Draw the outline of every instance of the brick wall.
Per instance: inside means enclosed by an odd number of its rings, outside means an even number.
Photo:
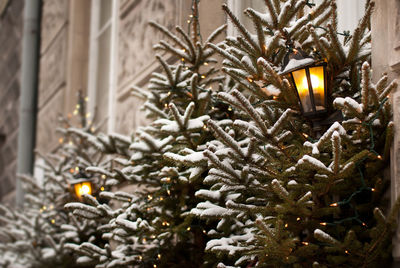
[[[0,55],[0,199],[4,202],[11,201],[15,187],[16,175],[16,156],[17,150],[18,120],[20,85],[21,45],[23,13],[23,0],[11,0],[3,12],[0,17],[0,42],[1,46]]]

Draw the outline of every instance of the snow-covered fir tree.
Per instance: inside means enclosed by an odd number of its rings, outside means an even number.
[[[110,241],[106,248],[87,241],[78,246],[70,244],[68,247],[83,255],[79,263],[97,263],[96,267],[125,267],[129,265],[145,267],[193,267],[204,263],[214,267],[216,259],[207,259],[204,250],[207,240],[207,233],[210,228],[206,222],[189,213],[200,201],[194,193],[204,187],[203,180],[207,171],[207,162],[204,158],[202,152],[206,147],[207,143],[215,139],[204,123],[211,118],[217,122],[229,117],[231,113],[229,105],[217,100],[217,92],[230,90],[234,84],[222,76],[219,69],[215,68],[214,50],[208,46],[226,29],[225,25],[218,28],[205,40],[201,41],[198,16],[193,14],[190,33],[186,33],[181,27],[176,27],[176,34],[151,21],[150,25],[163,33],[168,41],[163,40],[153,48],[163,53],[156,56],[162,71],[153,73],[147,91],[134,87],[132,93],[146,100],[143,107],[152,123],[137,130],[134,141],[129,147],[131,154],[111,170],[91,166],[87,171],[107,177],[107,184],[123,182],[131,187],[131,192],[118,191],[116,192],[104,191],[99,196],[119,204],[113,211],[102,210],[102,205],[93,200],[88,204],[72,203],[66,205],[74,214],[95,220],[106,219],[108,223],[98,227],[99,232],[103,232],[103,238]],[[166,59],[172,56],[178,61],[174,64],[169,64]]]
[[[0,243],[0,264],[5,265],[17,260],[19,264],[49,265],[62,264],[95,267],[375,267],[389,263],[391,239],[396,222],[399,202],[390,211],[384,197],[388,184],[382,173],[388,163],[393,130],[390,94],[398,85],[385,75],[375,84],[371,80],[370,57],[371,44],[370,21],[373,3],[367,0],[365,14],[353,32],[337,33],[336,1],[326,0],[317,6],[305,0],[265,0],[265,12],[260,12],[249,8],[244,11],[253,23],[253,32],[246,29],[227,7],[223,8],[231,22],[238,28],[239,36],[228,36],[220,44],[214,44],[216,39],[226,28],[221,26],[203,42],[200,37],[196,0],[189,34],[179,27],[173,32],[154,22],[150,25],[163,32],[168,41],[162,41],[154,47],[162,53],[156,57],[162,71],[153,73],[147,91],[134,87],[133,94],[146,100],[143,108],[153,123],[138,130],[133,140],[119,134],[94,135],[87,129],[70,128],[65,132],[90,147],[76,146],[82,153],[64,153],[55,160],[68,156],[70,160],[50,165],[43,186],[27,178],[29,207],[22,212],[1,208],[6,243]],[[306,61],[325,62],[327,66],[328,112],[322,121],[312,120],[302,114],[296,91],[284,71],[298,65],[289,56],[297,53],[307,55]],[[98,193],[73,202],[61,196],[70,196],[65,182],[76,176],[76,167],[88,177],[99,179]],[[214,57],[216,53],[223,58],[221,72]]]
[[[227,255],[232,260],[218,266],[232,265],[243,267],[375,267],[390,262],[390,245],[399,206],[397,202],[391,213],[385,216],[386,205],[383,196],[387,186],[382,173],[388,163],[393,131],[389,93],[397,87],[396,82],[389,83],[386,74],[375,84],[371,82],[370,58],[371,40],[369,20],[373,7],[373,2],[367,2],[365,14],[352,34],[346,33],[343,39],[337,31],[336,2],[327,0],[314,7],[306,1],[279,1],[265,0],[266,13],[261,13],[249,8],[244,12],[253,22],[256,34],[250,34],[225,5],[224,10],[241,34],[237,37],[229,37],[218,45],[209,45],[224,57],[223,71],[241,85],[230,93],[219,93],[219,98],[234,107],[234,120],[222,126],[219,121],[209,120],[207,124],[218,140],[204,152],[210,167],[205,183],[211,184],[210,189],[197,191],[198,195],[207,199],[190,212],[203,219],[217,219],[219,225],[208,234],[215,238],[208,242],[205,250]],[[315,60],[327,62],[328,90],[330,114],[334,114],[334,109],[341,111],[344,119],[330,122],[321,126],[301,115],[300,106],[295,89],[281,73],[284,68],[295,64],[296,59],[289,61],[288,66],[282,66],[284,58],[289,53],[305,53]]]
[[[64,245],[68,243],[81,243],[87,241],[100,245],[105,244],[97,230],[98,225],[102,222],[92,221],[75,216],[64,209],[64,205],[70,202],[78,201],[80,197],[76,196],[74,185],[78,180],[91,179],[91,193],[95,196],[107,187],[104,178],[91,176],[85,172],[86,168],[92,166],[108,166],[110,161],[104,161],[104,154],[97,148],[103,143],[104,137],[92,135],[96,128],[93,124],[89,124],[86,119],[85,98],[79,93],[79,101],[74,112],[79,120],[60,118],[61,127],[57,130],[60,134],[59,146],[55,152],[48,155],[37,154],[44,162],[36,167],[44,173],[38,177],[20,176],[25,193],[22,208],[13,209],[0,205],[0,267],[75,267],[78,255]],[[107,154],[113,151],[123,152],[123,148],[128,147],[121,140],[111,135],[107,139],[108,144],[113,139],[114,148],[108,146]],[[79,121],[80,127],[76,128],[70,122]],[[80,267],[91,267],[90,265]]]

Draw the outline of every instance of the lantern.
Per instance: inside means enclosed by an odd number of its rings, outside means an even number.
[[[327,112],[327,90],[326,67],[326,62],[322,61],[318,61],[306,56],[301,50],[295,49],[291,53],[287,54],[284,60],[283,71],[279,74],[287,76],[295,89],[300,103],[301,112],[305,117],[314,118],[320,117]]]
[[[90,180],[86,178],[81,178],[77,180],[75,180],[72,184],[73,188],[74,186],[75,195],[80,199],[83,194],[89,194],[89,196],[92,192],[92,184]]]

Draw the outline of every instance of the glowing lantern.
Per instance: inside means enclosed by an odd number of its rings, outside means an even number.
[[[80,200],[83,194],[87,194],[91,195],[92,193],[92,185],[91,181],[86,178],[82,178],[73,182],[72,186],[73,185],[76,196],[77,196]]]
[[[304,52],[300,50],[294,49],[293,52],[287,55],[284,60],[283,71],[279,74],[287,76],[295,89],[300,103],[301,110],[304,116],[312,118],[319,117],[327,112],[327,91],[326,68],[326,62],[322,61],[318,62],[311,58],[305,56]]]

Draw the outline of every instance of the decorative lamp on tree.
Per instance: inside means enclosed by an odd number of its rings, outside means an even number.
[[[325,115],[327,111],[327,85],[326,66],[326,62],[322,61],[317,61],[307,56],[304,52],[299,49],[294,49],[289,53],[285,57],[282,69],[281,74],[287,77],[295,89],[299,99],[301,111],[304,116],[314,120],[319,119]]]
[[[78,199],[81,199],[83,194],[87,194],[91,195],[92,193],[92,182],[87,178],[82,178],[75,180],[72,184],[75,194]]]

